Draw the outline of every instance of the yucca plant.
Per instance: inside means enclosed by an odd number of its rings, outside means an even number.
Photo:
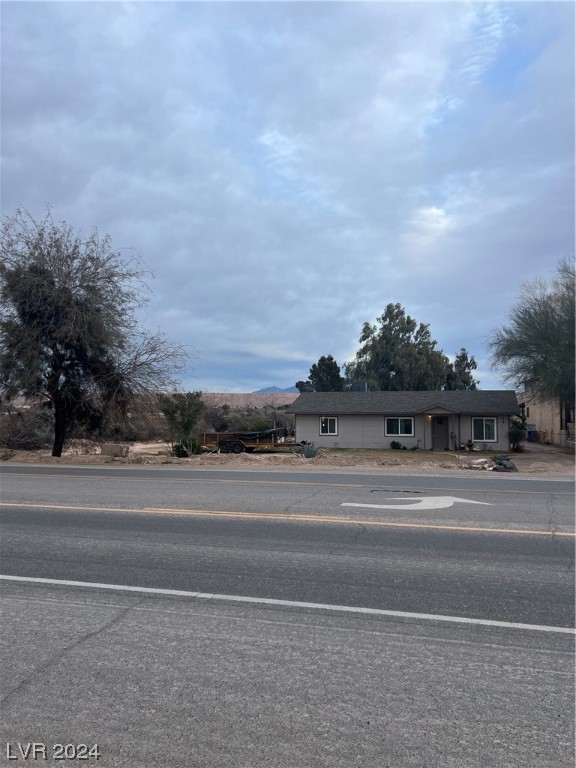
[[[313,443],[311,441],[310,443],[306,443],[302,445],[301,451],[301,455],[305,458],[315,458],[320,455],[321,449]]]
[[[185,437],[181,442],[174,445],[172,449],[173,455],[180,458],[185,458],[194,454],[198,455],[204,453],[200,441],[194,437]]]

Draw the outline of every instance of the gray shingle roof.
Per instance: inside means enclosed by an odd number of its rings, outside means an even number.
[[[390,414],[407,415],[423,413],[446,413],[486,415],[516,415],[520,413],[515,392],[507,390],[489,391],[420,391],[398,392],[348,392],[302,393],[287,410],[287,413],[316,415],[359,414]]]

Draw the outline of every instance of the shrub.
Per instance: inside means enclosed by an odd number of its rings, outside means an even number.
[[[395,440],[392,440],[390,444],[391,449],[396,450],[400,450],[402,447],[401,443]]]
[[[107,441],[130,442],[151,442],[156,441],[165,442],[170,440],[170,432],[166,420],[156,412],[148,412],[140,409],[132,411],[125,417],[117,420],[106,428],[101,437]]]
[[[301,455],[305,458],[315,458],[319,456],[321,449],[313,443],[311,441],[310,443],[306,443],[302,445],[301,450]]]
[[[182,440],[180,443],[176,443],[172,448],[173,455],[179,458],[185,458],[191,455],[198,455],[203,453],[203,449],[199,440],[193,437],[189,437]]]
[[[192,454],[202,453],[201,444],[194,434],[198,423],[204,412],[204,406],[200,392],[189,392],[187,393],[177,393],[170,395],[160,395],[158,399],[158,405],[170,429],[173,455],[184,458]]]
[[[523,444],[527,437],[527,429],[522,420],[517,417],[513,417],[511,420],[510,427],[508,435],[511,446],[511,450],[514,452],[522,452],[524,448]]]
[[[0,415],[0,447],[15,450],[37,450],[46,447],[50,444],[53,418],[51,412],[46,408],[40,405],[33,405],[28,408],[15,408],[6,403],[2,403],[2,411]]]

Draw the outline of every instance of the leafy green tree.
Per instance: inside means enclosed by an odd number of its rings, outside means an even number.
[[[399,303],[387,305],[383,314],[377,319],[376,324],[364,323],[359,341],[361,345],[353,361],[345,365],[346,377],[348,381],[366,381],[370,390],[382,391],[397,390],[403,391],[428,390],[438,390],[445,384],[449,365],[448,358],[440,351],[436,349],[436,341],[432,339],[428,325],[417,322],[405,313],[404,309]]]
[[[312,382],[309,380],[304,381],[300,380],[295,383],[296,388],[298,389],[300,393],[309,392],[315,392]]]
[[[183,369],[187,356],[183,349],[170,343],[160,334],[153,335],[139,330],[135,313],[145,302],[144,274],[133,259],[126,261],[113,249],[107,236],[101,237],[95,229],[85,238],[65,222],[54,222],[49,208],[43,220],[37,221],[24,209],[2,220],[0,244],[0,394],[7,398],[19,395],[46,402],[52,410],[54,419],[53,457],[61,455],[65,442],[79,423],[91,434],[103,428],[108,418],[125,413],[138,396],[174,388],[173,373]]]
[[[201,392],[189,392],[187,393],[177,393],[169,395],[160,395],[158,399],[159,407],[169,426],[173,448],[178,453],[197,451],[197,443],[194,433],[200,419],[204,412],[204,406]]]
[[[473,376],[473,371],[477,369],[477,364],[473,356],[469,356],[468,352],[465,348],[461,348],[455,358],[454,363],[449,363],[444,390],[476,390],[479,383]]]
[[[326,392],[341,391],[344,389],[345,381],[340,372],[340,367],[332,355],[320,357],[317,363],[313,364],[310,369],[309,380],[296,382],[296,386],[300,392]]]
[[[556,276],[552,284],[540,279],[522,286],[519,298],[510,313],[508,325],[493,331],[489,344],[492,366],[503,374],[505,379],[518,388],[528,383],[538,400],[574,404],[575,395],[575,265],[573,260],[563,260],[558,264]]]

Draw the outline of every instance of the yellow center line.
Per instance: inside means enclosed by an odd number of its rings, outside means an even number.
[[[198,478],[181,478],[123,477],[117,477],[113,475],[75,475],[65,475],[67,480],[84,479],[110,479],[140,483],[148,481],[156,483],[161,482],[167,483],[180,482],[205,482],[227,484],[250,485],[254,484],[271,485],[282,485],[289,486],[294,485],[353,488],[364,488],[368,484],[356,483],[344,483],[288,480],[238,479],[210,478],[206,477]],[[28,477],[47,479],[61,479],[62,475],[52,475],[41,473],[13,473],[1,471],[0,477],[7,476],[23,478]]]
[[[278,513],[252,513],[206,510],[191,509],[151,508],[136,509],[124,508],[37,504],[27,504],[15,502],[0,502],[0,506],[5,507],[73,511],[106,512],[129,514],[162,515],[198,517],[210,517],[255,520],[268,520],[298,522],[329,523],[347,525],[361,525],[375,527],[410,528],[467,532],[514,534],[545,536],[576,537],[576,532],[543,531],[528,529],[498,528],[486,527],[445,525],[407,522],[403,523],[374,520],[347,518],[331,516],[293,515]]]
[[[203,477],[199,478],[187,477],[178,478],[174,477],[167,478],[157,477],[133,477],[109,475],[85,474],[64,475],[67,480],[84,479],[100,480],[107,479],[141,483],[146,482],[163,483],[186,482],[203,482],[221,484],[246,485],[310,486],[342,488],[363,488],[376,486],[374,490],[382,490],[377,484],[388,485],[386,475],[380,475],[366,474],[371,479],[375,479],[374,483],[369,482],[357,483],[332,482],[305,480],[246,479],[232,478],[233,479]],[[396,487],[384,489],[394,491],[414,491],[419,493],[427,491],[438,492],[447,492],[486,493],[534,495],[575,496],[575,491],[555,491],[511,490],[504,488],[495,488],[489,489],[437,488],[425,486],[413,486],[401,484]],[[62,479],[62,475],[42,473],[23,473],[0,471],[0,477],[8,476],[22,478]],[[566,482],[561,478],[551,478],[548,482]],[[200,470],[205,472],[222,471],[226,470]]]

